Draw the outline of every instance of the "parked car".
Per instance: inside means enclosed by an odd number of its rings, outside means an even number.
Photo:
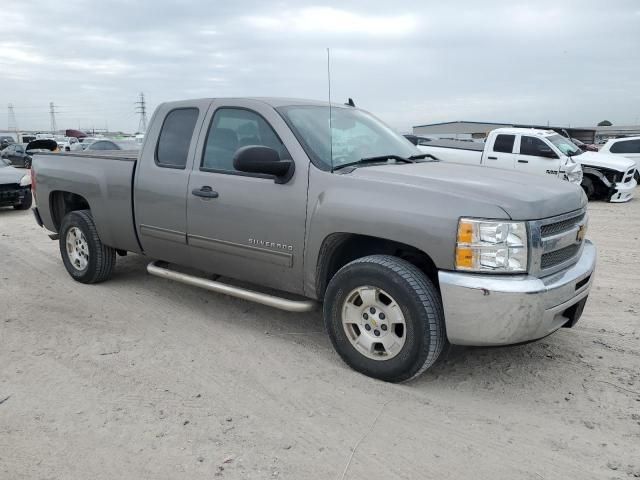
[[[622,161],[618,158],[593,152],[584,152],[568,139],[551,130],[545,130],[525,128],[499,128],[490,132],[484,144],[472,142],[446,141],[433,141],[417,147],[422,151],[432,154],[442,161],[505,169],[513,169],[528,173],[553,176],[582,186],[589,199],[603,199],[613,202],[625,202],[632,199],[636,183],[633,178],[635,170],[634,162]]]
[[[0,158],[0,207],[11,206],[15,209],[20,210],[25,210],[31,208],[32,202],[32,196],[30,188],[31,182],[30,175],[13,167],[9,161],[4,158]]]
[[[408,139],[412,144],[417,145],[428,145],[430,141],[432,143],[433,139],[426,137],[413,135],[411,134],[405,134],[404,137]]]
[[[635,178],[636,182],[640,182],[640,175],[639,171],[640,167],[640,136],[635,136],[633,137],[626,137],[613,139],[609,139],[600,149],[600,153],[610,154],[627,157],[635,162],[636,167]]]
[[[56,140],[44,139],[42,140],[35,140],[27,144],[26,146],[22,144],[12,144],[1,152],[0,153],[0,157],[9,161],[13,166],[27,168],[31,168],[33,154],[37,152],[44,152],[57,151],[58,145]]]
[[[81,144],[76,137],[63,137],[56,140],[58,147],[61,151],[71,151],[82,150]]]
[[[10,145],[15,143],[15,139],[11,136],[0,136],[0,151],[4,149]]]
[[[117,257],[133,251],[153,259],[147,267],[149,274],[290,311],[306,312],[323,303],[325,325],[333,345],[348,365],[367,375],[395,383],[415,377],[435,363],[446,342],[463,345],[506,345],[539,339],[562,327],[571,327],[580,319],[594,276],[596,249],[585,237],[587,224],[586,197],[579,186],[540,176],[425,160],[425,154],[370,114],[355,107],[303,100],[234,98],[184,101],[160,104],[151,120],[144,145],[138,156],[123,152],[102,152],[93,156],[68,153],[34,156],[35,219],[58,239],[64,267],[75,281],[91,284],[109,279]],[[255,288],[213,280],[211,276],[180,272],[170,265],[185,266],[254,284]]]
[[[599,150],[596,144],[587,144],[579,140],[574,138],[568,137],[569,140],[583,151],[587,152],[588,151],[594,152],[598,152]]]
[[[8,161],[11,165],[26,168],[30,168],[31,164],[31,155],[27,154],[25,146],[22,144],[17,144],[15,143],[8,146],[0,152],[0,157]]]
[[[86,151],[87,150],[91,151],[104,150],[121,150],[121,147],[114,142],[110,140],[98,140],[89,143],[83,142],[82,145],[82,149]]]

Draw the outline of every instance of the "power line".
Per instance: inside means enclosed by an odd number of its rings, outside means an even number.
[[[137,107],[135,112],[140,114],[140,118],[139,122],[138,131],[140,133],[145,133],[147,128],[146,104],[144,94],[143,92],[140,92],[138,102],[136,102]]]
[[[9,131],[13,131],[16,132],[18,131],[18,127],[16,118],[13,104],[9,102],[8,107],[8,116],[7,127]]]
[[[57,132],[57,127],[55,115],[57,113],[55,109],[55,106],[53,102],[50,102],[49,105],[50,122],[51,130],[52,134]]]

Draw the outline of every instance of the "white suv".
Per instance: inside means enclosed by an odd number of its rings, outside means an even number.
[[[635,180],[640,183],[640,175],[638,171],[640,167],[640,136],[636,136],[634,137],[627,137],[608,140],[601,148],[599,152],[621,155],[636,161],[636,167]]]

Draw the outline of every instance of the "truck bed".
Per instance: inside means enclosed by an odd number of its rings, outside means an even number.
[[[34,153],[32,166],[36,179],[36,202],[49,208],[39,208],[39,212],[45,227],[50,231],[58,232],[61,219],[57,209],[59,204],[55,199],[69,191],[82,198],[89,206],[95,221],[99,236],[104,244],[112,247],[135,252],[141,251],[134,228],[132,185],[137,162],[137,151],[111,151],[42,153]]]
[[[137,161],[138,150],[112,150],[106,151],[76,151],[52,153],[43,152],[37,154],[40,155],[65,156],[82,157],[129,161]]]
[[[485,144],[480,142],[465,141],[459,140],[448,140],[440,139],[438,140],[433,140],[423,146],[427,147],[450,148],[457,149],[474,151],[483,152]]]

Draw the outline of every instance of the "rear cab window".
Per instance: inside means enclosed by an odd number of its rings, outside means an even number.
[[[186,165],[189,150],[194,130],[199,114],[199,108],[189,107],[175,109],[169,112],[166,116],[163,123],[156,148],[155,157],[156,164],[160,167],[167,168],[184,169]]]
[[[493,152],[509,153],[513,153],[513,148],[515,141],[515,135],[500,134],[496,136],[493,148]]]

